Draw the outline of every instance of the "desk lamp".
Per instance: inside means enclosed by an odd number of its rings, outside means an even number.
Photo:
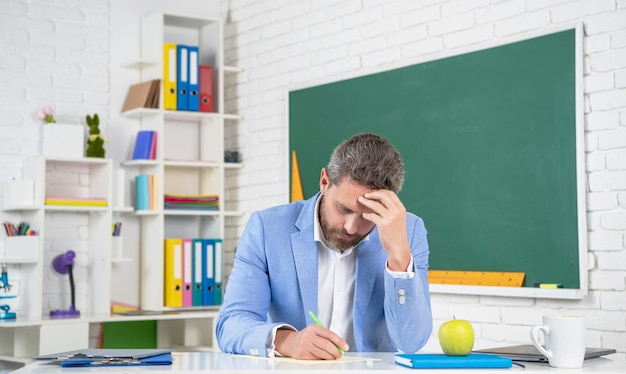
[[[73,269],[75,253],[72,249],[55,257],[52,264],[55,271],[61,274],[69,274],[69,278],[71,294],[71,303],[68,310],[52,310],[50,313],[51,318],[71,318],[80,316],[80,312],[75,307],[75,288],[73,276]]]

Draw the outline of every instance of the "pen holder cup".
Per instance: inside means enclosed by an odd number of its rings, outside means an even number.
[[[37,261],[39,257],[39,236],[14,236],[5,238],[5,254],[4,258],[7,260],[28,260]]]

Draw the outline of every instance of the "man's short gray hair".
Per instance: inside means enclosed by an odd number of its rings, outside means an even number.
[[[372,189],[386,189],[398,193],[401,189],[404,178],[404,166],[401,156],[393,145],[385,139],[373,133],[362,133],[353,136],[336,147],[333,152],[327,167],[327,171],[331,185],[339,185],[346,176],[353,182]]]

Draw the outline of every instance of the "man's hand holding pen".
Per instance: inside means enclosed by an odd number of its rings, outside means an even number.
[[[275,345],[276,351],[283,355],[297,359],[314,360],[333,360],[341,358],[343,354],[338,347],[346,351],[349,349],[347,342],[333,332],[316,324],[312,324],[299,331],[295,331],[290,329],[280,329],[276,332]]]

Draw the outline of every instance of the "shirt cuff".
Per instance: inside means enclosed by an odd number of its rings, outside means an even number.
[[[267,357],[271,358],[278,357],[276,356],[281,357],[280,353],[275,351],[275,345],[274,340],[275,342],[276,333],[279,328],[286,328],[290,329],[294,331],[298,331],[294,327],[288,324],[278,324],[273,327],[273,328],[271,332],[268,337],[268,340],[266,344],[267,353]]]
[[[393,278],[400,279],[411,279],[415,276],[415,272],[413,270],[412,272],[413,266],[413,257],[410,257],[410,262],[407,268],[406,272],[393,271],[388,268],[388,265],[386,261],[385,267],[387,272],[387,273],[391,275]]]

